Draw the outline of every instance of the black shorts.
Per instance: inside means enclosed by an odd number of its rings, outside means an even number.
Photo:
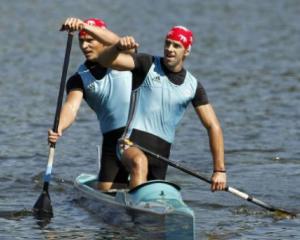
[[[134,129],[131,134],[130,136],[130,140],[139,145],[149,150],[166,158],[169,158],[171,146],[171,144],[160,138],[154,135],[138,130]],[[148,159],[148,174],[147,179],[149,180],[153,180],[160,179],[164,180],[166,176],[168,164],[149,155],[145,153]]]
[[[121,136],[124,130],[124,128],[120,128],[109,132],[104,134],[103,137],[100,172],[99,173],[98,178],[100,182],[105,182],[124,183],[128,184],[128,178],[129,174],[125,167],[123,165],[118,159],[116,152],[116,148],[118,140]]]

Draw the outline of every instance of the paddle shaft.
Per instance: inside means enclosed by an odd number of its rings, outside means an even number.
[[[53,126],[53,131],[56,132],[58,131],[59,122],[62,105],[64,93],[67,74],[67,72],[69,64],[70,54],[72,45],[73,35],[72,33],[68,33],[67,46],[66,44],[65,56],[63,66],[62,73],[59,90],[55,115]],[[49,185],[53,162],[54,161],[55,149],[56,144],[54,143],[50,143],[49,153],[47,167],[44,178],[44,184],[43,189],[44,191],[48,191],[48,187]]]
[[[67,45],[66,48],[64,61],[61,79],[58,97],[57,99],[57,103],[55,116],[53,126],[53,131],[56,132],[57,132],[59,124],[59,120],[61,111],[64,93],[66,80],[68,67],[69,65],[70,54],[72,45],[73,34],[72,33],[68,33]],[[52,144],[55,149],[55,143],[52,143]]]
[[[210,179],[205,176],[195,172],[183,166],[172,160],[166,158],[147,149],[126,139],[125,143],[130,146],[134,146],[140,149],[144,152],[166,163],[171,166],[191,175],[204,181],[210,184],[213,182]],[[294,214],[282,209],[276,208],[275,207],[260,200],[255,198],[252,196],[248,194],[229,186],[225,187],[225,191],[229,192],[239,197],[255,204],[272,212],[277,211],[294,216],[296,215]]]

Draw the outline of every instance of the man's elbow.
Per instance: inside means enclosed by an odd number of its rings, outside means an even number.
[[[219,122],[215,122],[217,123],[214,123],[210,125],[207,126],[207,130],[211,133],[217,134],[218,135],[222,135],[222,133],[223,131],[221,126]]]

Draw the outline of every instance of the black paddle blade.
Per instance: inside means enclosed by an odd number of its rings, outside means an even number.
[[[297,217],[297,215],[298,214],[294,213],[281,209],[277,209],[273,212],[275,213],[275,217],[279,219],[292,219]]]
[[[49,194],[48,192],[44,190],[36,202],[33,207],[33,215],[38,219],[49,219],[53,217],[53,211]]]

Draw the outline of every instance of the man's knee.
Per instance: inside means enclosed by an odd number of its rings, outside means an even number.
[[[129,148],[129,149],[125,151],[122,157],[122,161],[123,163],[128,169],[131,173],[136,172],[134,173],[139,173],[144,172],[142,173],[147,174],[148,170],[148,160],[144,153],[139,150],[140,149],[133,148]]]
[[[145,155],[141,154],[138,154],[136,155],[132,158],[131,165],[132,168],[138,170],[147,170],[148,166],[148,164],[147,157]]]

